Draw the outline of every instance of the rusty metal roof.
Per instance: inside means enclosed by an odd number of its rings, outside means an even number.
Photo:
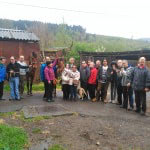
[[[12,40],[27,41],[31,41],[35,42],[39,41],[39,39],[34,33],[25,31],[23,30],[6,29],[0,28],[0,39],[5,40]]]

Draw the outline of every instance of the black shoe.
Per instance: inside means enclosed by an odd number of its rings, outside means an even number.
[[[17,101],[21,101],[21,99],[16,99],[18,98],[14,99]]]
[[[145,112],[141,112],[142,117],[143,116],[146,116],[146,113]]]
[[[9,101],[12,101],[16,99],[9,98]]]
[[[20,99],[24,99],[25,98],[21,96]]]
[[[0,102],[2,99],[2,101],[7,99],[0,98]]]
[[[141,111],[139,110],[135,110],[136,113],[141,113]]]
[[[51,102],[55,102],[55,100],[51,99],[50,100]]]

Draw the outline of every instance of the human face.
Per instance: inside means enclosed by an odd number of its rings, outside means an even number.
[[[127,61],[123,61],[122,64],[125,69],[126,67],[127,69],[128,65]]]
[[[140,59],[139,62],[140,67],[141,66],[145,66],[145,59]]]
[[[101,61],[97,60],[99,61],[96,61],[96,66],[101,66]]]
[[[71,58],[70,60],[70,64],[74,64],[75,61],[74,58]]]
[[[24,56],[20,56],[20,62],[24,62]]]
[[[50,57],[46,57],[45,61],[46,59],[46,62],[50,61]]]
[[[12,57],[10,58],[10,62],[14,64],[15,63],[15,59],[16,58]]]
[[[1,61],[2,64],[5,64],[6,63],[6,59],[4,57]]]
[[[104,66],[107,66],[107,60],[104,60],[103,63]]]
[[[117,67],[122,67],[122,60],[118,60],[117,65],[119,66]]]
[[[82,62],[82,67],[85,68],[86,67],[86,63],[84,62]]]
[[[77,68],[76,66],[73,66],[72,69],[73,72],[76,72]]]
[[[69,64],[66,64],[66,68],[69,69]]]
[[[90,68],[94,68],[94,63],[92,61],[89,66]]]

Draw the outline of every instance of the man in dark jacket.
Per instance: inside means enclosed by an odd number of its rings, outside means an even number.
[[[6,62],[6,58],[2,57],[0,59],[0,100],[6,100],[4,99],[3,98],[3,92],[4,86],[4,82],[6,79],[6,68],[5,64]]]
[[[101,100],[106,103],[108,102],[107,97],[107,93],[110,80],[110,78],[111,68],[108,67],[108,63],[106,59],[104,59],[103,62],[103,66],[100,67],[97,77],[98,84],[98,88],[97,92],[96,97],[99,98],[99,95],[98,95],[101,91]]]
[[[134,91],[135,91],[135,97],[136,107],[136,111],[137,113],[141,113],[142,115],[145,115],[146,113],[146,92],[150,90],[148,88],[149,84],[149,81],[148,83],[149,77],[149,70],[146,68],[145,63],[146,60],[145,57],[141,57],[139,60],[139,62],[138,66],[134,68],[129,77],[129,81],[128,86],[132,86]],[[140,112],[142,111],[142,113]]]
[[[10,58],[10,62],[7,67],[8,81],[9,79],[10,88],[11,92],[10,90],[11,94],[10,92],[11,97],[10,100],[20,100],[19,87],[19,82],[20,68],[25,69],[29,68],[27,67],[29,66],[22,66],[18,63],[16,61],[14,57],[15,56],[11,56]]]
[[[80,68],[80,78],[81,88],[83,88],[85,90],[86,94],[85,96],[84,94],[84,100],[88,99],[88,95],[87,97],[88,93],[87,95],[88,85],[88,79],[90,75],[90,70],[85,61],[82,61],[82,64]]]

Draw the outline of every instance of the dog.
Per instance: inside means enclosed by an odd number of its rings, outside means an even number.
[[[84,96],[87,96],[87,94],[84,89],[80,87],[78,90],[78,92],[80,99],[82,99],[83,101]]]

